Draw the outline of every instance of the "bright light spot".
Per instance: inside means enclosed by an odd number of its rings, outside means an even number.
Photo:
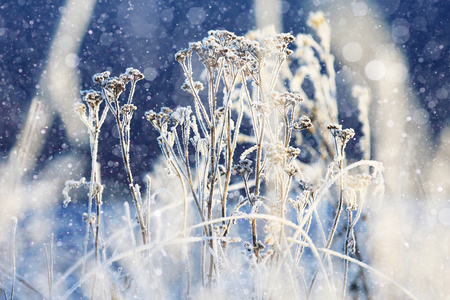
[[[110,47],[112,43],[112,35],[110,33],[106,32],[102,33],[99,39],[99,43],[103,46]]]
[[[79,58],[76,54],[72,53],[71,53],[66,56],[65,61],[66,65],[70,68],[76,68],[78,66],[79,62]]]
[[[159,276],[162,275],[162,270],[158,268],[158,269],[155,270],[155,275]]]
[[[439,213],[438,220],[439,218],[440,223],[444,224],[442,225],[450,226],[450,208],[443,208]]]
[[[415,172],[417,175],[421,174],[421,170],[420,169],[416,169]]]
[[[157,76],[158,75],[158,71],[154,68],[150,67],[148,67],[144,69],[143,73],[145,77],[145,79],[149,81],[153,81]]]
[[[352,9],[355,16],[364,16],[367,14],[368,8],[367,4],[364,2],[356,2],[352,4]]]
[[[342,49],[342,52],[345,60],[352,62],[356,62],[360,60],[362,56],[363,50],[359,43],[353,42],[349,42],[351,43],[347,43]]]
[[[437,189],[438,192],[442,192],[443,190],[443,188],[439,186]]]
[[[383,62],[377,60],[373,60],[368,63],[365,67],[365,73],[366,75],[370,80],[377,81],[381,80],[385,75],[386,73],[386,68]]]
[[[168,23],[172,21],[174,16],[173,11],[172,9],[166,9],[161,12],[160,17],[162,21]]]
[[[387,126],[391,128],[395,126],[395,125],[394,121],[390,120],[387,122]]]
[[[389,81],[397,83],[400,83],[406,80],[408,72],[408,71],[404,64],[400,63],[395,63],[393,64],[388,66],[388,68],[387,77]]]
[[[442,49],[438,43],[436,41],[432,40],[428,42],[423,49],[423,52],[425,56],[433,60],[438,60],[441,56]]]
[[[156,217],[160,217],[161,215],[161,211],[160,210],[156,210],[154,213],[154,214]]]
[[[410,25],[408,21],[405,19],[401,18],[397,18],[392,22],[391,29],[391,36],[394,42],[399,43],[405,43],[409,38],[410,34],[409,29]]]
[[[429,119],[429,115],[427,111],[423,109],[416,109],[413,115],[414,122],[419,125],[423,125],[427,123]]]
[[[448,96],[448,92],[446,88],[444,87],[441,88],[436,91],[436,96],[437,98],[443,100],[441,99],[446,99]]]
[[[187,17],[189,21],[192,25],[198,25],[202,24],[205,20],[205,15],[206,17],[205,11],[200,7],[193,7],[191,8],[190,8],[187,14]]]

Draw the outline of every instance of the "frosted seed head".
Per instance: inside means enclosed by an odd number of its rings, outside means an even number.
[[[133,104],[126,104],[124,105],[123,105],[120,112],[122,113],[120,114],[129,114],[137,110],[137,107]]]
[[[203,90],[204,88],[203,84],[201,82],[197,81],[195,82],[194,83],[194,88],[198,91]]]
[[[233,174],[237,174],[241,176],[245,179],[247,179],[251,173],[252,171],[251,167],[252,161],[248,159],[242,159],[239,164],[236,164],[233,168]]]
[[[300,121],[295,122],[291,125],[293,130],[298,130],[296,131],[304,130],[308,129],[312,127],[312,123],[308,116],[303,116],[298,120]]]
[[[190,49],[182,49],[175,54],[175,58],[178,62],[183,63],[187,57],[191,56],[192,54],[192,50]]]
[[[186,124],[190,124],[190,116],[192,112],[190,106],[186,106],[188,107],[178,107],[171,115],[171,120],[176,124],[182,124],[182,125]]]
[[[257,112],[262,114],[262,115],[266,116],[266,117],[270,115],[272,111],[270,107],[269,103],[255,102],[256,103],[252,103],[252,105]]]
[[[103,98],[101,93],[97,91],[95,91],[91,89],[92,90],[84,90],[80,92],[81,95],[83,100],[86,101],[89,106],[93,108],[97,106],[102,102]]]
[[[329,124],[327,127],[327,129],[332,130],[330,131],[341,130],[342,128],[342,126],[341,125],[333,124]]]
[[[123,79],[116,77],[111,77],[102,82],[102,87],[103,87],[109,92],[117,96],[121,94],[125,89],[125,83],[123,80]]]
[[[144,76],[139,70],[132,68],[127,68],[125,72],[124,73],[120,75],[120,77],[123,81],[126,84],[131,81],[137,82],[138,81],[143,79],[144,77]]]
[[[253,247],[250,242],[247,241],[243,243],[243,247],[246,251],[250,253],[251,252],[253,251]]]
[[[292,159],[296,158],[300,153],[302,151],[298,148],[295,148],[295,147],[290,146],[284,151],[286,151],[287,157]]]
[[[105,72],[94,74],[92,77],[92,79],[94,82],[99,84],[102,85],[105,80],[110,77],[110,73],[109,71],[105,71]]]
[[[181,89],[188,92],[191,92],[190,86],[188,82],[186,81],[182,84]]]
[[[162,107],[161,109],[161,113],[165,114],[169,114],[173,113],[173,110],[168,107]]]
[[[78,102],[76,103],[75,103],[73,107],[74,107],[74,111],[78,114],[80,115],[84,115],[86,112],[86,108],[85,104],[81,103],[82,102]]]
[[[298,173],[299,171],[297,167],[293,164],[292,163],[288,165],[284,168],[284,170],[283,171],[287,173],[288,176],[292,177]]]
[[[147,120],[147,121],[152,122],[156,120],[156,113],[152,110],[148,110],[150,111],[145,112],[145,116]]]

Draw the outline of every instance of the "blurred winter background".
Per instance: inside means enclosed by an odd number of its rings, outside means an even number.
[[[84,231],[81,225],[81,214],[86,210],[82,192],[69,209],[62,209],[64,180],[88,176],[90,160],[88,136],[71,108],[79,96],[79,90],[92,88],[91,75],[106,70],[117,76],[129,66],[141,70],[146,79],[137,86],[135,102],[138,108],[132,124],[132,167],[140,183],[144,175],[152,170],[159,154],[155,141],[156,133],[142,116],[146,110],[167,106],[187,105],[190,100],[179,88],[184,80],[181,69],[174,60],[174,54],[192,41],[201,40],[210,29],[227,29],[241,36],[249,30],[272,24],[280,31],[294,33],[308,32],[305,21],[311,11],[323,10],[332,27],[332,51],[335,55],[341,119],[344,125],[358,128],[358,110],[351,94],[351,86],[361,84],[370,87],[372,100],[370,108],[373,158],[385,163],[386,197],[369,204],[371,223],[366,254],[369,264],[387,274],[424,299],[445,299],[450,293],[450,147],[450,69],[450,28],[449,24],[450,2],[446,0],[300,1],[210,1],[85,0],[71,1],[18,0],[0,2],[0,275],[0,289],[10,283],[6,278],[11,275],[12,217],[17,217],[16,252],[17,274],[44,293],[47,281],[43,243],[49,243],[51,234],[55,234],[56,278],[81,256]],[[122,208],[121,198],[128,197],[116,129],[110,119],[101,131],[101,142],[111,148],[101,150],[102,180],[106,187],[104,197],[106,206]]]

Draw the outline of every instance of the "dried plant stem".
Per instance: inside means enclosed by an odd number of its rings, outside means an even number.
[[[187,226],[187,216],[188,204],[187,193],[185,185],[181,174],[178,170],[179,169],[175,169],[177,177],[179,178],[180,183],[182,187],[184,204],[183,207],[183,219],[182,230],[185,234],[184,233],[184,238],[187,238],[187,234],[186,230]],[[188,250],[186,242],[183,246],[183,250],[187,266],[187,283],[186,294],[186,298],[189,298],[190,293],[191,283],[190,268]]]
[[[255,175],[255,196],[258,196],[260,192],[260,181],[262,169],[261,167],[262,147],[262,142],[264,134],[265,120],[265,118],[262,118],[261,130],[259,134],[259,138],[257,146],[256,168]],[[257,236],[256,219],[252,219],[251,221],[252,233],[252,237],[254,252],[257,258],[259,258],[259,252],[257,242]]]
[[[136,191],[132,174],[129,161],[129,154],[127,150],[126,152],[126,147],[125,142],[123,138],[123,132],[120,130],[121,128],[118,122],[119,135],[120,137],[120,142],[122,150],[122,155],[129,185],[137,212],[141,232],[144,244],[147,244],[146,229],[142,214],[141,208]]]
[[[12,269],[13,267],[11,282],[11,289],[10,300],[14,300],[15,279],[16,275],[16,233],[18,221],[17,217],[13,217],[12,220],[12,246]]]
[[[48,249],[46,244],[44,244],[44,247],[46,258],[47,271],[48,279],[49,299],[51,300],[52,299],[53,281],[53,263],[54,265],[53,256],[53,246],[54,234],[52,234],[51,237],[49,249]]]
[[[225,108],[225,114],[223,119],[223,123],[218,141],[219,141],[219,148],[217,153],[221,153],[221,145],[220,141],[222,140],[226,127],[226,155],[225,159],[227,166],[226,177],[222,194],[222,217],[226,217],[226,212],[227,196],[231,175],[231,169],[234,151],[235,147],[232,146],[231,133],[231,108],[230,110],[231,102],[231,91],[234,90],[235,85],[237,77],[238,76],[234,75],[230,86],[226,85],[227,90],[227,96]],[[235,133],[239,132],[239,126],[236,127]],[[217,163],[216,168],[214,172],[217,173],[218,165]],[[218,187],[221,187],[220,183]],[[225,84],[227,82],[224,80]],[[220,176],[218,178],[220,181]]]
[[[299,264],[304,251],[305,247],[304,245],[298,244],[296,257],[295,264],[297,265]],[[308,233],[312,222],[312,214],[311,214],[306,218],[308,218],[306,223],[305,232]],[[315,202],[316,200],[316,196],[315,192],[312,192],[308,199],[312,199],[308,202],[309,209],[311,209],[311,204]],[[302,215],[298,215],[298,222],[299,226],[302,226],[302,219],[306,216]],[[317,221],[320,225],[321,223],[318,215],[317,211],[314,207],[314,212],[317,217]],[[321,228],[321,231],[323,235],[325,241],[325,235],[323,231],[323,228]],[[294,234],[295,237],[298,234]],[[290,249],[291,245],[289,245]]]
[[[361,279],[362,283],[362,288],[367,300],[371,300],[373,298],[371,294],[367,280],[367,276],[365,272],[365,268],[363,266],[359,265],[359,278]],[[363,260],[357,241],[357,236],[354,236],[355,242],[354,240],[355,246],[355,256],[358,261],[362,262]]]
[[[94,241],[94,256],[95,268],[98,264],[98,251],[99,253],[98,247],[99,237],[100,221],[101,199],[101,193],[97,191],[95,195],[96,201],[96,213]],[[97,278],[97,274],[95,274],[92,287],[91,298],[92,299],[94,298],[94,294],[96,283]],[[93,181],[97,183],[99,183],[98,181],[97,174],[99,174],[99,170],[97,170],[98,164],[95,164],[95,170]]]
[[[298,245],[296,257],[295,264],[297,265],[299,264],[304,251],[305,247],[304,245]],[[305,232],[308,233],[310,228],[312,219],[312,215],[310,215],[305,229]],[[301,223],[300,221],[299,224]]]
[[[125,215],[130,235],[132,247],[133,250],[136,250],[136,245],[137,247],[136,240],[135,235],[134,235],[132,222],[130,210],[130,206],[129,206],[128,202],[124,202]],[[135,261],[137,262],[138,257],[137,256],[135,252]]]
[[[203,208],[200,202],[203,204],[203,201],[199,201],[199,197],[201,198],[202,192],[196,192],[194,186],[191,169],[189,162],[188,140],[186,130],[183,129],[183,140],[184,154],[182,158],[184,165],[186,168],[186,172],[182,171],[180,164],[176,158],[176,155],[173,149],[169,146],[169,142],[164,134],[160,131],[163,143],[161,146],[163,153],[166,157],[168,163],[173,170],[181,175],[186,179],[188,183],[198,211],[200,217],[203,223],[205,221],[205,217]],[[196,166],[197,170],[199,169],[198,162],[200,160],[198,150],[196,156]],[[205,226],[205,232],[208,232],[208,228]],[[200,182],[200,176],[196,179]],[[177,139],[176,138],[177,144],[179,143]],[[174,132],[176,136],[176,131],[174,131]]]
[[[130,166],[129,157],[129,146],[130,140],[129,135],[130,129],[129,127],[125,128],[125,124],[120,118],[120,106],[118,100],[119,95],[114,95],[112,103],[108,98],[107,102],[110,107],[111,111],[113,112],[118,130],[122,156],[127,176],[128,181],[128,185],[131,191],[133,200],[136,208],[142,237],[144,244],[147,244],[147,236],[146,229],[142,213],[141,205],[140,205],[134,182]],[[103,94],[107,95],[106,90]],[[131,85],[134,86],[135,82]],[[115,107],[111,104],[114,103]],[[128,101],[131,102],[130,98]],[[127,135],[125,138],[125,133]]]
[[[87,251],[91,221],[92,205],[96,180],[97,157],[98,153],[98,138],[100,130],[100,127],[97,122],[93,121],[96,122],[90,126],[91,130],[89,131],[90,135],[91,169],[90,187],[89,192],[88,207],[88,211],[86,221],[85,239],[84,243],[83,258],[82,275],[83,277],[86,271]],[[97,258],[97,245],[95,242],[95,255]],[[94,115],[95,120],[99,121]]]
[[[325,249],[329,249],[332,243],[337,227],[343,207],[343,201],[344,203],[343,195],[344,189],[343,184],[344,158],[344,154],[345,144],[341,145],[340,149],[338,149],[338,145],[335,139],[336,154],[339,158],[338,164],[339,172],[339,200],[337,210],[331,230]],[[316,269],[308,290],[308,295],[310,295],[315,282],[317,277],[318,270]],[[322,260],[327,255],[324,253]]]
[[[259,195],[260,191],[260,186],[261,170],[262,172],[261,165],[262,149],[262,145],[264,134],[265,123],[266,119],[263,117],[261,117],[261,123],[259,127],[260,130],[258,135],[257,146],[256,168],[255,173],[255,196]],[[255,132],[258,127],[255,126]]]
[[[98,244],[99,236],[100,218],[101,200],[99,195],[97,193],[96,198],[96,203],[97,201],[96,210],[96,215],[95,234],[95,240],[94,244],[95,254],[95,264],[97,264],[98,258]]]
[[[196,205],[198,211],[202,221],[203,223],[205,220],[205,218],[203,213],[203,209],[198,198],[194,188],[194,184],[192,180],[190,166],[187,166],[187,177],[188,183]],[[207,230],[207,228],[205,228],[205,233]],[[188,165],[189,165],[188,161],[187,164]]]
[[[349,209],[347,212],[347,218],[348,218],[346,239],[344,251],[344,255],[348,257],[348,249],[350,245],[351,236],[352,228],[352,211]],[[343,285],[341,299],[343,300],[345,297],[347,281],[348,273],[348,260],[344,260],[344,266]]]
[[[209,119],[206,109],[203,104],[198,94],[197,89],[195,89],[194,81],[192,77],[192,70],[190,64],[190,57],[189,60],[189,68],[187,67],[185,61],[181,64],[184,71],[185,76],[187,79],[189,83],[191,90],[193,91],[192,94],[195,100],[195,105],[196,109],[200,108],[201,113],[197,112],[197,116],[199,120],[203,134],[208,137],[208,130],[207,132],[206,127],[204,124],[203,119],[204,117],[206,121],[209,129],[211,126],[211,122]],[[213,114],[212,117],[214,116]]]
[[[215,117],[216,105],[214,82],[214,75],[213,71],[209,70],[208,92],[208,96],[210,108],[210,114],[212,122],[210,128],[210,172],[209,193],[209,197],[207,203],[207,221],[212,220],[212,212],[214,189],[215,185],[216,173],[216,164],[218,163],[216,160],[216,121]],[[210,286],[212,283],[213,269],[214,259],[212,253],[210,256],[210,268],[208,277]],[[208,236],[212,237],[213,233],[212,225],[208,225]],[[214,244],[213,240],[210,240],[210,247],[213,253],[214,249]]]
[[[231,112],[229,108],[227,108],[226,114],[225,119],[226,117],[227,139],[227,152],[226,163],[227,163],[225,179],[223,192],[222,195],[222,217],[226,217],[226,210],[227,200],[228,188],[230,183],[232,163],[233,158],[234,148],[232,148],[231,133],[230,122],[231,124]],[[225,225],[225,222],[222,224]]]
[[[147,242],[150,243],[151,241],[150,223],[151,205],[151,199],[152,201],[151,192],[151,177],[147,175],[146,177],[147,181],[146,203],[147,204],[146,211],[146,223],[145,223],[147,230]]]
[[[206,287],[206,250],[206,241],[203,240],[202,243],[202,257],[201,261],[202,279],[202,286],[205,287]],[[205,229],[203,229],[203,235],[205,235]]]

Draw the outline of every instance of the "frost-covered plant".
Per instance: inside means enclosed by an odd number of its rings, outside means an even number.
[[[233,229],[236,219],[247,218],[250,224],[251,242],[245,242],[245,248],[249,253],[248,262],[255,275],[254,295],[257,299],[263,293],[262,274],[279,276],[281,271],[296,275],[290,278],[292,295],[299,295],[301,285],[297,278],[307,281],[306,274],[300,271],[302,255],[306,246],[314,249],[323,242],[311,240],[310,231],[313,215],[324,240],[324,253],[331,247],[345,203],[348,211],[348,224],[343,226],[347,231],[344,254],[355,247],[354,226],[357,220],[352,219],[352,211],[357,209],[360,195],[372,181],[380,180],[380,163],[367,161],[345,166],[345,147],[354,135],[353,129],[343,129],[337,124],[338,114],[335,91],[333,57],[330,53],[328,26],[320,14],[311,15],[309,23],[318,33],[322,43],[316,42],[311,36],[299,35],[296,52],[288,48],[295,38],[289,34],[279,34],[269,38],[256,31],[243,38],[225,30],[211,31],[203,41],[192,43],[174,56],[184,70],[185,82],[181,87],[193,97],[194,110],[189,107],[179,107],[174,111],[165,107],[158,113],[153,110],[146,112],[146,118],[159,132],[158,142],[166,160],[169,172],[178,178],[183,188],[186,208],[185,186],[188,186],[203,228],[202,275],[204,285],[209,286],[220,280],[220,271],[225,266],[229,232],[243,230]],[[318,206],[323,198],[335,199],[331,186],[338,181],[336,210],[327,239],[321,221],[329,215],[319,216]],[[230,186],[242,183],[239,199],[230,214],[227,210],[230,206]],[[193,64],[194,51],[203,66],[206,85],[196,79],[203,73],[195,74]],[[349,176],[348,171],[362,165],[371,166],[373,172],[360,176]],[[308,176],[302,168],[307,165],[320,167],[329,164],[318,176]],[[309,99],[301,84],[307,79],[314,84],[314,97]],[[290,70],[284,64],[292,54],[299,64],[298,70]],[[313,154],[308,163],[298,159],[303,147]],[[303,191],[295,197],[297,188],[293,187],[296,178],[302,183]],[[311,294],[317,274],[316,270],[305,292]],[[297,214],[295,230],[288,228],[293,214]],[[317,265],[324,271],[323,256],[318,256],[316,252]],[[358,181],[364,180],[364,184],[349,185],[349,178]],[[284,91],[285,80],[296,92]],[[343,290],[345,291],[348,265],[346,261]],[[314,140],[316,146],[303,142],[306,138]],[[328,281],[329,292],[334,295],[332,285]],[[184,214],[184,229],[188,216]],[[285,205],[291,203],[293,212]],[[327,134],[328,129],[331,133],[331,140]],[[277,86],[283,90],[277,93]],[[207,264],[205,255],[210,257]],[[258,229],[261,225],[264,231]]]
[[[100,176],[100,167],[97,159],[99,147],[99,133],[109,111],[113,114],[118,130],[122,156],[127,176],[128,182],[137,213],[142,236],[143,244],[147,243],[148,235],[147,224],[144,220],[145,216],[142,208],[143,204],[138,185],[134,183],[132,172],[130,166],[130,155],[129,157],[131,121],[134,112],[137,108],[132,104],[136,83],[145,77],[140,71],[129,67],[125,72],[118,77],[110,77],[110,72],[106,71],[102,73],[95,74],[92,78],[93,81],[101,86],[101,91],[87,90],[81,92],[82,99],[87,104],[79,102],[74,105],[74,110],[81,120],[86,126],[90,138],[91,166],[91,177],[88,183],[84,177],[78,181],[72,180],[66,181],[66,186],[63,192],[65,199],[64,204],[65,208],[71,201],[69,194],[70,189],[85,186],[89,188],[88,201],[88,212],[83,214],[83,219],[86,223],[86,229],[82,275],[85,274],[87,250],[90,229],[94,238],[94,246],[95,266],[97,266],[100,223],[100,213],[102,204],[102,195],[104,187],[101,183]],[[126,103],[120,105],[119,98],[124,91],[128,82],[132,86]],[[95,199],[96,214],[91,214],[94,197]],[[94,290],[95,284],[95,279],[92,290]],[[86,104],[88,108],[88,112],[86,112]]]
[[[180,245],[183,281],[186,285],[185,296],[232,289],[250,293],[256,299],[279,297],[301,298],[320,294],[320,289],[314,289],[317,279],[326,284],[328,297],[336,297],[337,291],[330,254],[344,259],[341,297],[345,296],[349,266],[357,246],[354,227],[360,218],[366,192],[372,184],[382,186],[382,166],[377,162],[365,160],[346,165],[345,148],[355,135],[354,129],[343,129],[338,123],[333,61],[329,45],[329,28],[321,14],[313,14],[308,21],[319,37],[320,43],[306,35],[277,34],[261,31],[251,32],[245,37],[223,30],[210,31],[207,37],[178,52],[175,57],[183,69],[185,81],[181,88],[193,97],[192,106],[172,108],[164,107],[158,112],[149,109],[144,116],[160,134],[157,140],[165,161],[167,173],[176,178],[181,187],[181,192],[171,187],[172,201],[183,205],[181,228],[167,227],[149,209],[158,192],[150,194],[150,182],[144,201],[133,179],[129,157],[131,119],[137,108],[132,102],[136,82],[144,77],[140,72],[131,68],[118,77],[110,77],[109,71],[94,75],[92,79],[102,87],[100,92],[86,91],[81,94],[89,109],[88,115],[84,104],[78,103],[75,110],[87,127],[91,139],[92,171],[90,180],[68,181],[64,193],[68,205],[70,188],[89,186],[89,198],[82,278],[65,294],[69,294],[93,276],[90,295],[154,295],[149,286],[160,272],[152,266],[167,259],[164,249],[171,244]],[[128,228],[100,241],[99,224],[102,191],[97,160],[98,134],[106,116],[110,111],[116,121],[125,169],[141,235],[139,241],[134,238],[134,224],[129,207],[125,202],[125,220]],[[95,268],[85,273],[90,227],[94,238]],[[100,276],[113,262],[125,267],[128,281],[123,278],[123,270],[108,273],[109,284]],[[234,253],[242,249],[235,244],[243,241],[242,261],[236,271],[230,265]],[[342,232],[343,254],[332,250],[338,232]],[[131,245],[122,243],[108,256],[110,243],[123,238],[131,241]],[[124,104],[119,99],[129,82],[131,87],[128,99]],[[302,86],[307,80],[312,83],[313,91],[305,91]],[[342,212],[346,207],[348,224],[342,224]],[[102,265],[98,264],[98,242],[102,250]],[[93,198],[98,212],[91,217]],[[200,242],[202,247],[190,247],[194,242]],[[150,231],[156,232],[154,240],[150,240]],[[198,70],[197,57],[204,71]],[[118,238],[126,231],[130,236]],[[195,214],[189,213],[192,203]],[[296,40],[295,50],[289,49]],[[152,216],[156,220],[149,226]],[[104,280],[96,285],[97,278]],[[330,205],[335,211],[330,214]]]

